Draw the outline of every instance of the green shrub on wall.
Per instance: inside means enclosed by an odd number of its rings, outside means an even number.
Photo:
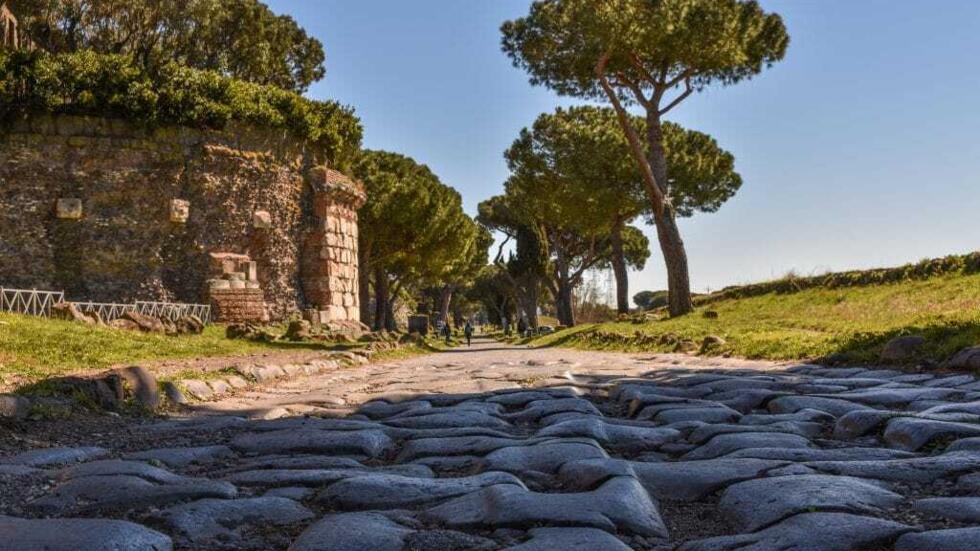
[[[336,167],[345,168],[360,147],[362,130],[360,122],[351,109],[334,102],[314,101],[280,88],[255,84],[228,78],[216,72],[192,69],[172,62],[151,74],[125,56],[97,54],[91,51],[54,55],[43,52],[0,52],[0,119],[6,120],[31,114],[50,113],[124,118],[152,125],[179,125],[192,127],[221,129],[232,120],[263,127],[286,129],[299,138],[311,141],[324,148],[326,155]]]

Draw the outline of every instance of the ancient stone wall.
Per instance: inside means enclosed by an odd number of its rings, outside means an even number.
[[[247,254],[257,265],[257,279],[273,319],[310,306],[326,310],[335,304],[329,276],[340,271],[323,270],[326,284],[303,274],[306,241],[321,228],[340,226],[328,210],[334,209],[356,228],[356,213],[341,205],[326,207],[313,199],[322,195],[325,159],[314,149],[282,132],[234,126],[222,132],[182,128],[146,129],[123,120],[57,116],[19,122],[0,130],[0,285],[65,290],[69,299],[124,302],[136,299],[200,302],[208,299],[209,253]],[[328,252],[356,274],[356,243],[344,242],[355,253]],[[307,296],[303,288],[319,288],[318,294]],[[324,302],[326,289],[331,289],[330,302]]]

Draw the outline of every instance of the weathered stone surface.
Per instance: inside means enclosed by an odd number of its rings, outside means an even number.
[[[762,476],[766,471],[787,465],[786,461],[754,459],[734,459],[722,458],[710,460],[648,463],[611,459],[578,461],[566,463],[559,472],[559,479],[570,488],[587,488],[611,476],[635,476],[654,498],[663,500],[694,501],[734,483]]]
[[[193,464],[206,464],[232,457],[236,454],[227,446],[219,445],[207,446],[181,448],[161,448],[126,454],[124,457],[131,460],[158,461],[174,468],[181,468]]]
[[[962,349],[946,362],[946,367],[953,369],[971,370],[972,371],[980,369],[980,346]]]
[[[455,499],[427,510],[424,516],[453,528],[553,526],[579,525],[602,529],[610,532],[627,531],[646,536],[667,537],[667,532],[656,506],[636,480],[628,477],[614,477],[592,492],[565,494],[546,494],[530,492],[516,485],[496,485]]]
[[[980,497],[936,497],[916,500],[913,505],[914,509],[918,512],[959,522],[968,523],[980,523]]]
[[[852,440],[875,431],[889,420],[897,416],[902,415],[900,412],[877,410],[855,410],[847,413],[839,417],[835,425],[833,434],[835,439],[844,440]]]
[[[780,523],[755,533],[735,536],[723,536],[687,543],[679,547],[679,551],[761,551],[778,550],[835,551],[863,551],[885,545],[901,534],[911,531],[911,527],[886,520],[843,513],[806,513],[793,516]]]
[[[694,444],[702,444],[719,435],[741,433],[778,433],[791,434],[808,438],[818,436],[824,427],[820,423],[798,422],[780,422],[766,425],[719,424],[707,425],[696,428],[687,436],[687,440]]]
[[[516,473],[522,473],[534,471],[545,473],[555,473],[565,463],[569,461],[603,458],[609,457],[603,448],[593,441],[585,441],[553,440],[529,446],[515,446],[502,448],[487,455],[481,462],[484,470],[491,471],[495,470]]]
[[[797,412],[803,409],[812,409],[825,412],[838,417],[855,410],[871,409],[869,406],[842,399],[810,396],[784,396],[769,402],[768,407],[771,412],[779,414]]]
[[[369,549],[373,551],[403,551],[405,539],[414,531],[399,524],[383,514],[375,512],[329,514],[305,530],[289,547],[289,551],[363,551]]]
[[[0,544],[4,549],[17,550],[70,551],[84,550],[89,551],[169,551],[173,549],[171,539],[165,535],[137,524],[123,521],[98,519],[23,519],[0,516]]]
[[[500,472],[488,472],[473,476],[458,478],[418,478],[394,475],[363,475],[345,479],[335,483],[319,494],[318,500],[326,504],[348,510],[373,509],[389,509],[408,508],[466,494],[490,486],[501,484],[512,484],[524,489],[522,482],[512,475]]]
[[[939,388],[873,388],[837,394],[838,398],[853,402],[884,407],[900,407],[914,402],[926,400],[947,400],[958,396],[962,396],[963,392],[955,389]]]
[[[225,480],[234,484],[242,486],[314,486],[318,487],[349,478],[364,476],[369,473],[408,476],[424,479],[434,477],[431,469],[422,465],[409,464],[371,469],[361,466],[350,468],[304,469],[272,468],[237,472],[227,476]]]
[[[717,407],[693,408],[679,408],[662,411],[656,414],[652,419],[656,422],[666,424],[670,424],[685,421],[699,421],[707,423],[728,423],[737,422],[742,415],[734,410],[725,406]],[[637,419],[642,419],[646,418],[642,411]]]
[[[383,432],[376,430],[367,430],[336,432],[307,429],[305,430],[286,430],[257,433],[248,433],[237,436],[231,442],[232,448],[247,452],[268,454],[273,453],[321,453],[338,455],[349,454],[361,454],[373,457],[378,457],[394,447],[394,441]]]
[[[525,445],[529,442],[520,439],[488,436],[462,436],[460,437],[422,438],[408,441],[404,446],[398,456],[398,462],[409,461],[423,457],[438,456],[483,455],[504,447]]]
[[[536,528],[529,531],[531,537],[528,541],[518,545],[506,548],[507,551],[630,551],[630,548],[617,538],[602,530],[593,528]]]
[[[400,418],[391,418],[383,420],[385,424],[396,427],[421,429],[436,428],[477,427],[499,428],[505,429],[511,426],[509,423],[497,417],[480,412],[472,411],[459,411],[455,412],[434,413]]]
[[[895,545],[895,551],[921,551],[925,550],[946,551],[975,551],[980,541],[980,527],[951,529],[927,531],[926,532],[906,534],[899,538]]]
[[[891,481],[900,481],[922,483],[928,483],[938,478],[956,475],[975,470],[980,469],[980,454],[973,452],[952,452],[937,456],[881,461],[834,461],[805,463],[807,466],[822,472],[834,474]]]
[[[947,452],[960,451],[971,451],[980,452],[980,437],[975,437],[971,438],[965,438],[959,439],[951,443],[946,449]]]
[[[903,459],[915,457],[914,453],[883,448],[855,447],[851,448],[842,448],[820,449],[816,448],[800,449],[770,448],[753,448],[740,450],[727,455],[726,458],[751,458],[807,462],[814,461],[857,461]]]
[[[269,526],[278,526],[291,524],[313,518],[313,512],[293,500],[280,497],[257,497],[233,500],[207,499],[170,507],[157,515],[161,522],[183,539],[199,544],[211,540],[227,542],[237,539],[241,536],[241,529],[256,526],[263,529]]]
[[[188,394],[195,399],[205,401],[211,399],[215,394],[211,386],[205,381],[190,379],[181,380],[181,385]]]
[[[773,432],[761,432],[759,433],[737,433],[721,434],[713,437],[705,444],[684,455],[684,460],[713,459],[742,449],[753,448],[807,448],[811,445],[809,440],[798,435]]]
[[[885,344],[880,356],[881,361],[886,362],[900,362],[909,360],[915,358],[921,348],[925,344],[926,339],[919,335],[909,335],[894,338]]]
[[[49,515],[84,514],[97,511],[131,509],[153,506],[164,506],[175,502],[193,499],[214,498],[231,498],[236,496],[237,490],[231,484],[203,479],[186,479],[179,483],[158,484],[136,476],[126,475],[113,475],[109,476],[88,476],[72,479],[55,487],[50,494],[28,503],[31,509]]]
[[[681,436],[680,432],[674,429],[645,426],[633,426],[607,422],[598,418],[584,418],[556,423],[543,428],[537,432],[536,437],[582,437],[594,439],[604,446],[628,452],[639,452],[655,450],[664,444],[678,440]]]
[[[975,425],[964,423],[957,423],[907,417],[890,420],[883,435],[884,441],[891,447],[915,452],[937,438],[956,437],[980,436],[980,425]]]
[[[781,414],[751,414],[743,416],[739,421],[739,424],[748,425],[764,425],[785,422],[802,422],[833,423],[837,417],[826,412],[812,409],[804,408],[793,413]]]
[[[95,476],[110,476],[119,475],[136,476],[155,483],[164,484],[181,483],[187,481],[188,479],[161,468],[156,467],[144,462],[138,461],[118,460],[111,459],[107,460],[99,460],[64,468],[58,474],[58,478],[64,480]]]
[[[0,419],[4,418],[23,419],[27,417],[30,411],[31,405],[30,401],[25,397],[16,395],[0,394]]]
[[[751,480],[734,484],[726,489],[719,504],[719,509],[741,532],[754,532],[798,513],[824,510],[862,514],[877,515],[900,504],[903,500],[902,496],[889,491],[878,485],[859,479],[848,477],[820,475],[804,475],[800,476],[781,476]]]
[[[569,412],[598,416],[602,415],[591,402],[578,398],[564,398],[533,401],[527,404],[523,410],[514,413],[505,417],[512,423],[531,423],[550,415]]]
[[[21,453],[11,457],[0,459],[0,463],[24,465],[34,467],[53,467],[78,462],[88,461],[107,456],[109,451],[100,447],[80,447],[78,448],[50,448],[33,450]]]

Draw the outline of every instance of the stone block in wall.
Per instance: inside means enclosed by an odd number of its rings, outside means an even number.
[[[189,218],[190,208],[190,202],[182,199],[173,199],[170,203],[170,221],[173,223],[183,224],[187,222]]]
[[[56,209],[56,214],[59,219],[77,220],[82,218],[83,212],[83,208],[81,199],[75,198],[61,198],[57,200]]]
[[[227,323],[258,322],[267,321],[269,317],[262,289],[218,289],[212,288],[209,295],[216,321]]]
[[[270,229],[273,227],[271,214],[267,211],[259,210],[253,213],[253,228],[258,229]]]

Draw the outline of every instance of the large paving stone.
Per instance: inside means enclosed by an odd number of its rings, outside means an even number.
[[[730,423],[737,422],[742,414],[728,407],[720,405],[713,407],[682,408],[670,409],[661,411],[652,417],[648,417],[643,411],[636,417],[639,419],[645,419],[649,418],[656,422],[664,424],[671,424],[686,421],[698,421],[706,423]]]
[[[767,425],[718,424],[700,426],[687,435],[687,440],[695,444],[703,444],[718,435],[738,433],[780,433],[793,434],[810,438],[819,435],[824,427],[818,423],[804,422],[781,422]]]
[[[225,543],[239,539],[242,535],[242,530],[252,526],[265,529],[269,526],[284,526],[313,518],[314,514],[310,510],[293,500],[280,497],[257,497],[233,500],[206,499],[171,507],[156,515],[160,521],[185,540],[199,544],[211,540],[218,540]]]
[[[378,474],[364,475],[344,479],[331,485],[318,495],[318,500],[325,504],[343,509],[389,509],[408,508],[466,494],[490,486],[501,484],[511,484],[524,488],[523,483],[511,474],[500,472],[487,472],[472,476],[457,478],[418,478],[402,476]]]
[[[855,410],[871,409],[869,406],[846,400],[834,398],[807,396],[785,396],[774,399],[767,404],[770,411],[777,414],[794,413],[804,409],[811,409],[825,412],[838,417]]]
[[[840,448],[820,449],[816,448],[800,449],[770,448],[753,448],[741,450],[728,454],[725,458],[755,458],[804,462],[815,461],[857,461],[903,459],[916,457],[915,453],[884,448],[854,447],[852,448]]]
[[[110,451],[100,447],[77,447],[75,448],[48,448],[32,450],[9,457],[0,459],[0,463],[23,465],[33,467],[56,467],[78,462],[88,461],[108,456]]]
[[[432,410],[432,403],[422,400],[391,403],[381,400],[375,400],[364,404],[358,408],[357,412],[372,419],[381,419],[393,416],[407,411],[416,410]]]
[[[399,462],[409,461],[424,457],[441,456],[484,455],[504,447],[528,445],[528,441],[513,437],[503,437],[481,436],[470,436],[414,439],[407,442],[399,453],[397,458]]]
[[[825,461],[809,462],[805,465],[820,472],[890,481],[899,481],[921,483],[930,483],[938,478],[954,476],[980,469],[980,453],[972,452],[950,452],[943,455],[881,461]]]
[[[962,413],[980,415],[980,401],[970,401],[972,402],[949,403],[932,407],[921,412],[924,415],[929,415],[953,413]]]
[[[194,464],[208,464],[232,457],[236,454],[226,446],[218,445],[209,446],[178,448],[161,448],[126,454],[125,459],[149,461],[157,461],[173,468],[182,468]]]
[[[574,489],[589,488],[611,476],[635,476],[653,497],[660,500],[695,501],[731,484],[761,476],[767,471],[788,465],[786,461],[755,459],[736,459],[722,458],[713,460],[666,462],[636,462],[614,459],[578,461],[566,463],[559,472],[559,478],[568,487]]]
[[[328,431],[308,429],[283,430],[259,433],[247,433],[236,436],[231,442],[231,447],[244,452],[267,454],[282,453],[317,453],[338,455],[351,454],[361,454],[371,457],[379,457],[395,447],[394,441],[383,432],[378,430],[338,431]]]
[[[505,429],[512,427],[509,423],[495,416],[476,411],[461,411],[457,412],[429,413],[429,414],[391,419],[384,419],[384,423],[390,426],[405,428],[414,428],[418,429],[433,428],[481,427]]]
[[[576,413],[584,415],[601,416],[599,411],[590,401],[579,398],[565,398],[534,401],[527,404],[525,408],[506,417],[511,423],[531,423],[536,422],[545,417],[562,413]]]
[[[86,514],[107,510],[127,510],[154,506],[158,507],[181,501],[209,498],[234,498],[238,491],[230,483],[203,479],[186,478],[179,483],[158,484],[136,476],[126,475],[107,476],[88,476],[72,479],[57,486],[48,494],[29,503],[31,509],[47,515]]]
[[[135,523],[116,520],[92,519],[23,519],[0,516],[0,548],[12,550],[75,551],[171,551],[173,547],[170,537]]]
[[[804,475],[800,476],[783,476],[751,480],[735,484],[725,489],[718,508],[742,532],[756,531],[780,521],[794,514],[822,510],[877,515],[900,504],[903,497],[871,482],[851,477],[820,475]]]
[[[484,471],[502,471],[520,474],[528,472],[555,473],[566,462],[578,460],[604,458],[609,457],[603,448],[593,441],[584,439],[577,441],[567,439],[548,441],[529,446],[520,446],[501,448],[489,454],[480,462]]]
[[[116,460],[100,460],[61,469],[57,477],[63,480],[94,476],[102,476],[125,475],[139,477],[160,484],[178,484],[188,482],[187,478],[140,461]]]
[[[602,530],[591,528],[536,528],[529,531],[531,538],[527,541],[518,545],[506,548],[507,551],[630,551],[630,548],[617,538]]]
[[[685,454],[683,459],[687,461],[691,460],[712,459],[743,449],[752,448],[807,448],[812,445],[808,439],[797,435],[771,432],[734,433],[722,434],[713,437],[705,444]]]
[[[980,452],[980,437],[974,437],[970,438],[965,438],[959,439],[951,443],[946,449],[947,452],[958,451],[973,451]]]
[[[582,437],[594,439],[605,447],[628,452],[636,453],[655,450],[665,444],[680,439],[681,433],[674,429],[645,426],[634,426],[608,422],[598,418],[583,418],[554,424],[543,428],[537,432],[536,437]]]
[[[777,550],[810,551],[862,551],[881,548],[900,535],[913,530],[909,526],[885,520],[842,513],[824,513],[819,512],[795,515],[775,525],[755,533],[711,538],[687,543],[679,547],[677,551],[773,551]]]
[[[894,551],[975,551],[980,545],[980,527],[948,529],[906,534],[899,538],[894,547]]]
[[[911,451],[915,451],[925,446],[935,439],[951,437],[958,437],[980,436],[980,425],[940,421],[907,417],[890,420],[883,434],[883,440],[891,447]]]
[[[889,420],[905,414],[900,412],[885,410],[855,410],[840,416],[835,424],[833,434],[834,438],[840,440],[852,440],[876,431]]]
[[[941,388],[914,388],[880,388],[859,390],[837,394],[836,397],[854,402],[885,407],[899,407],[914,402],[924,400],[947,400],[962,395],[963,391]]]
[[[427,510],[424,517],[453,528],[566,526],[574,525],[598,528],[613,533],[621,531],[647,536],[666,538],[667,532],[657,508],[641,485],[631,477],[614,477],[594,491],[582,493],[550,494],[530,492],[516,485],[496,485],[455,499]]]
[[[914,502],[913,506],[916,511],[934,516],[940,517],[963,523],[980,523],[980,497],[938,497],[921,499]]]
[[[282,487],[291,486],[305,486],[320,487],[350,478],[375,474],[379,475],[386,474],[396,476],[408,476],[418,478],[432,478],[434,475],[431,469],[423,465],[397,465],[372,469],[365,467],[322,469],[264,469],[234,472],[225,477],[226,481],[242,486]]]
[[[304,531],[289,547],[289,551],[403,551],[405,539],[415,531],[398,523],[383,514],[376,512],[360,512],[327,515]]]

